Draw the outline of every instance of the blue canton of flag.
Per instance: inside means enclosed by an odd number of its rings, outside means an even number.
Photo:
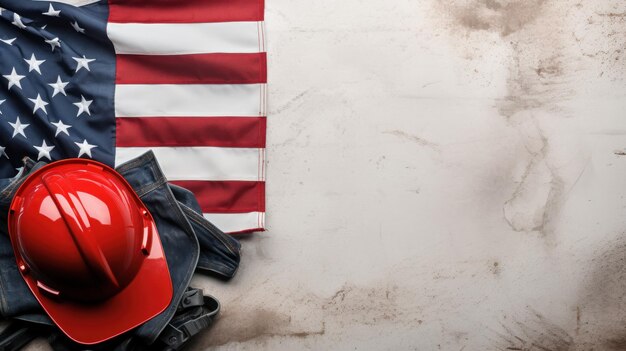
[[[0,101],[0,178],[15,176],[21,165],[21,159],[26,156],[35,160],[50,161],[75,157],[89,157],[113,166],[115,151],[115,119],[113,101],[115,78],[115,53],[106,33],[108,6],[101,2],[79,7],[56,2],[17,0],[0,0]]]

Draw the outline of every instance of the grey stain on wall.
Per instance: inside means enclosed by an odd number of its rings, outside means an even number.
[[[514,321],[506,323],[502,323],[503,332],[497,334],[495,349],[499,350],[532,351],[573,351],[575,346],[573,337],[565,330],[546,318],[541,314],[529,308],[529,313],[531,316],[523,321]]]
[[[328,328],[336,330],[349,326],[358,325],[374,327],[384,323],[401,323],[407,326],[419,327],[423,322],[418,310],[407,305],[405,301],[410,301],[414,295],[413,291],[385,285],[369,287],[362,286],[344,285],[331,296],[323,297],[305,292],[296,292],[292,294],[285,291],[270,293],[274,305],[261,308],[254,304],[246,304],[241,301],[231,302],[209,331],[198,336],[193,342],[191,348],[203,349],[233,343],[253,342],[262,344],[269,338],[279,337],[304,339],[314,337],[326,336]],[[306,317],[298,314],[303,308],[307,309]],[[313,317],[309,315],[317,313],[320,315]],[[260,286],[266,286],[265,282]]]
[[[447,23],[447,33],[461,51],[471,51],[480,50],[482,43],[489,42],[495,47],[504,47],[508,53],[507,61],[506,94],[494,99],[494,107],[506,122],[518,134],[516,149],[517,162],[513,163],[509,177],[515,181],[511,186],[511,194],[502,205],[503,219],[514,232],[536,233],[545,237],[553,232],[553,222],[558,216],[565,199],[567,181],[560,171],[560,167],[552,161],[551,135],[543,129],[555,119],[566,118],[570,114],[561,104],[575,97],[575,93],[568,84],[577,73],[580,65],[580,55],[568,49],[575,40],[565,32],[568,25],[563,19],[573,7],[563,2],[557,3],[544,0],[472,0],[452,1],[437,1],[435,7],[441,16],[443,23]],[[470,57],[468,65],[478,67],[485,65],[483,54],[459,53],[464,57]]]
[[[325,327],[323,323],[318,330],[298,330],[291,327],[292,321],[289,315],[265,309],[240,309],[235,306],[229,311],[225,311],[219,318],[211,330],[195,340],[193,344],[200,349],[236,342],[242,343],[253,340],[274,337],[288,337],[303,338],[325,334]]]
[[[581,321],[580,336],[592,344],[597,345],[597,349],[613,350],[626,350],[626,231],[615,241],[606,242],[594,251],[594,257],[590,263],[591,269],[588,273],[584,289],[582,289],[579,303],[581,307]]]
[[[594,254],[594,258],[589,263],[590,270],[582,274],[585,278],[577,307],[570,312],[570,321],[557,323],[529,306],[523,315],[505,319],[501,324],[504,332],[496,332],[496,337],[492,339],[497,350],[542,351],[584,351],[588,350],[619,351],[626,350],[626,232],[617,241],[604,243]]]
[[[444,1],[440,2],[451,12],[458,24],[470,30],[476,30],[495,31],[505,36],[518,31],[534,21],[536,17],[540,14],[545,0],[467,0],[463,1]]]

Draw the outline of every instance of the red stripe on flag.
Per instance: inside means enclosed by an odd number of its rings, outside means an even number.
[[[109,0],[109,22],[124,23],[190,23],[213,22],[254,21],[264,21],[264,0],[258,0],[147,0]]]
[[[265,182],[245,181],[171,181],[175,184],[183,187],[193,192],[198,200],[201,208],[204,213],[228,213],[265,212],[264,200],[265,196]]]
[[[140,118],[116,118],[116,146],[121,147],[200,146],[231,147],[264,148],[266,143],[266,117],[142,117]]]
[[[266,53],[238,53],[230,54],[220,53],[218,54],[204,54],[161,56],[133,55],[117,55],[116,84],[242,84],[267,83]]]

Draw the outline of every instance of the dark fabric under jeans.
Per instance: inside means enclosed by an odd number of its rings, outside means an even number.
[[[145,344],[152,344],[171,319],[195,271],[204,272],[224,280],[232,278],[236,273],[240,260],[240,244],[236,239],[223,233],[202,216],[200,206],[192,193],[185,189],[168,183],[153,153],[150,151],[115,168],[130,184],[152,214],[163,246],[174,289],[172,301],[166,310],[133,331],[134,335]],[[0,314],[6,318],[10,317],[43,324],[51,324],[49,318],[45,315],[17,269],[7,229],[7,217],[10,203],[18,187],[28,175],[46,164],[42,162],[36,163],[29,159],[24,159],[24,170],[12,179],[0,179]]]

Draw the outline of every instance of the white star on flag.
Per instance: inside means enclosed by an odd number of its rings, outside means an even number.
[[[91,113],[89,109],[89,107],[93,101],[94,100],[86,100],[82,94],[81,96],[81,101],[73,104],[78,107],[78,110],[77,117],[81,115],[84,111],[85,112],[89,115],[91,115]]]
[[[35,114],[38,109],[39,109],[43,110],[46,115],[47,113],[47,111],[45,106],[49,104],[42,99],[41,98],[39,93],[35,99],[33,99],[29,98],[30,101],[34,103],[33,115],[34,114]]]
[[[5,156],[8,160],[9,158],[9,156],[7,155],[5,151],[6,147],[2,146],[0,146],[0,157]]]
[[[45,140],[43,140],[41,146],[32,146],[39,151],[37,158],[37,160],[39,160],[43,157],[45,157],[51,160],[50,152],[56,147],[54,146],[49,146],[47,145]]]
[[[45,40],[45,42],[51,45],[51,48],[54,53],[54,51],[55,47],[59,47],[61,46],[60,41],[58,37],[48,40]]]
[[[56,83],[49,83],[48,85],[52,87],[54,89],[52,97],[53,97],[59,93],[61,93],[66,96],[67,96],[66,92],[65,91],[65,86],[69,84],[68,82],[64,82],[62,81],[60,75],[59,77],[58,75]]]
[[[75,143],[79,148],[80,149],[77,157],[80,157],[85,154],[91,158],[92,157],[91,150],[93,148],[98,147],[95,145],[89,144],[86,140],[85,138],[82,143],[75,142]]]
[[[82,34],[86,33],[85,32],[85,29],[81,28],[76,20],[75,22],[71,23],[71,25],[74,29],[76,31]]]
[[[1,105],[7,100],[0,100],[0,105]],[[0,114],[2,114],[2,111],[0,111]]]
[[[85,57],[85,55],[84,54],[82,58],[78,57],[71,57],[77,62],[77,66],[75,72],[77,72],[82,68],[84,67],[87,71],[90,71],[89,64],[91,62],[95,61],[95,59],[89,59]]]
[[[4,43],[9,45],[12,46],[14,41],[17,39],[15,38],[11,38],[13,39],[0,39],[0,41],[4,42]]]
[[[71,125],[68,125],[64,124],[62,120],[57,121],[59,122],[52,122],[50,123],[56,127],[55,137],[60,133],[64,133],[69,136],[69,134],[68,129],[71,128]]]
[[[13,86],[18,86],[21,90],[22,88],[20,81],[20,80],[24,78],[25,76],[17,74],[15,68],[13,68],[11,74],[7,75],[2,75],[9,81],[8,85],[8,89],[9,89]]]
[[[43,12],[42,14],[47,16],[51,16],[58,17],[60,16],[60,10],[55,10],[52,5],[51,3],[47,12]]]
[[[23,23],[20,16],[16,13],[14,13],[13,18],[13,22],[11,23],[21,29],[25,29],[26,27]]]
[[[31,56],[31,57],[29,60],[25,59],[23,60],[29,64],[29,72],[33,71],[34,70],[41,75],[42,74],[39,67],[41,64],[45,62],[45,60],[37,60],[34,54],[34,52]]]
[[[15,123],[8,122],[13,128],[14,130],[12,136],[13,139],[16,135],[20,134],[26,138],[24,130],[26,130],[24,129],[30,125],[28,124],[22,124],[20,120],[19,116],[18,116]]]

